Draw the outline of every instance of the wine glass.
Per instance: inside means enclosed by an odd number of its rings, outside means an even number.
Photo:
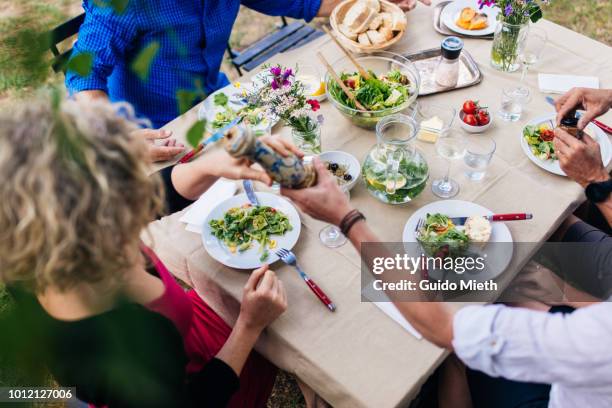
[[[461,159],[465,154],[466,144],[465,137],[456,130],[452,129],[445,133],[440,135],[435,144],[437,153],[448,161],[447,171],[444,178],[432,181],[432,190],[433,194],[441,198],[450,198],[456,196],[460,189],[459,183],[450,178],[450,172],[452,161]]]
[[[538,62],[547,43],[547,36],[545,30],[534,27],[529,30],[529,35],[523,48],[519,54],[519,58],[522,64],[522,73],[520,82],[523,83],[530,67],[534,65]]]
[[[321,242],[326,246],[330,248],[335,248],[339,247],[343,245],[347,242],[347,238],[343,235],[341,231],[336,225],[330,224],[325,227],[320,231],[319,236]],[[350,201],[350,194],[348,189],[344,186],[340,186],[343,192],[347,197]]]

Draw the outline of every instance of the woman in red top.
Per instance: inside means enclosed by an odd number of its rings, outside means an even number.
[[[97,406],[122,407],[217,406],[265,406],[275,378],[276,368],[252,350],[261,331],[285,310],[287,301],[282,283],[267,266],[253,272],[245,285],[240,314],[233,330],[193,291],[183,292],[151,249],[142,246],[139,235],[163,210],[165,189],[166,209],[175,212],[205,191],[218,177],[255,179],[270,183],[268,175],[252,169],[247,162],[235,160],[221,150],[209,152],[207,159],[165,169],[162,174],[149,177],[146,143],[131,134],[133,126],[118,117],[109,105],[99,102],[81,106],[69,101],[54,109],[49,102],[36,102],[0,120],[0,277],[16,300],[15,312],[4,324],[10,325],[12,336],[2,336],[1,350],[21,349],[34,361],[44,363],[62,386],[76,387],[77,398]],[[265,140],[283,154],[296,148],[273,137]],[[7,334],[9,326],[0,329]]]

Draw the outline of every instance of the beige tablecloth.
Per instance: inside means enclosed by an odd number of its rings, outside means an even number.
[[[279,264],[273,266],[285,284],[289,295],[289,307],[286,313],[268,328],[256,348],[278,366],[297,375],[335,407],[392,407],[404,404],[413,398],[424,381],[444,358],[445,353],[425,340],[417,340],[373,305],[360,302],[360,261],[357,252],[349,245],[336,249],[328,249],[319,242],[318,233],[323,224],[302,214],[303,230],[295,251],[304,268],[338,305],[337,313],[331,313],[319,303],[292,269]],[[507,223],[516,242],[540,242],[546,239],[583,198],[580,188],[569,180],[546,172],[532,164],[520,149],[519,140],[524,122],[551,111],[537,89],[536,72],[594,75],[600,78],[602,87],[612,87],[612,52],[609,47],[547,21],[537,23],[548,32],[549,43],[539,67],[529,74],[528,81],[535,93],[533,100],[521,121],[511,124],[497,119],[489,133],[497,142],[497,149],[485,180],[478,183],[468,182],[457,165],[452,175],[461,182],[461,191],[457,198],[478,203],[496,212],[530,211],[535,215],[531,222]],[[152,224],[150,229],[155,249],[172,272],[193,286],[214,309],[230,323],[235,319],[246,274],[220,265],[207,255],[198,235],[188,232],[179,221],[180,214],[175,214]],[[491,41],[466,39],[465,46],[479,64],[484,76],[482,83],[472,88],[423,98],[422,101],[459,107],[466,98],[478,99],[494,111],[499,107],[501,87],[518,82],[519,74],[499,73],[488,66]],[[383,204],[372,198],[361,183],[352,190],[352,203],[364,212],[373,230],[385,241],[400,241],[404,223],[415,209],[435,200],[429,188],[409,205],[393,206]],[[361,159],[375,142],[374,133],[354,127],[327,102],[321,107],[326,119],[322,139],[324,150],[346,150]],[[408,17],[408,32],[394,51],[406,53],[439,46],[442,37],[432,29],[432,9],[419,5]],[[316,61],[315,52],[320,50],[332,61],[341,54],[329,38],[324,37],[298,50],[273,57],[271,62],[292,65],[298,60]],[[442,176],[446,165],[435,153],[431,145],[418,143],[431,166],[430,180]],[[195,120],[195,108],[166,126],[180,139]],[[516,271],[527,259],[528,253],[516,252],[511,266]],[[288,129],[277,127],[274,132],[289,135]],[[611,116],[603,119],[612,124]]]

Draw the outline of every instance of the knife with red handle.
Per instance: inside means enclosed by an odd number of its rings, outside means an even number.
[[[508,214],[498,214],[482,216],[486,219],[492,222],[499,221],[509,221],[528,220],[533,218],[533,214],[529,213],[512,213]],[[453,224],[459,226],[464,225],[469,217],[451,217],[450,219]]]

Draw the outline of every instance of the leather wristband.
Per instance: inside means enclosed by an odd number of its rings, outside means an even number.
[[[360,212],[355,209],[345,215],[339,225],[339,228],[343,235],[347,236],[350,230],[354,224],[361,220],[365,220],[365,216]]]

